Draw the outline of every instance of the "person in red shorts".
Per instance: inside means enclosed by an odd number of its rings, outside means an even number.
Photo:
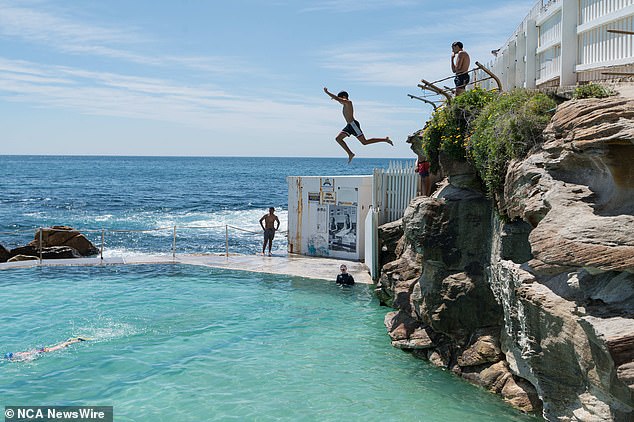
[[[421,194],[425,196],[429,196],[431,188],[430,171],[430,162],[423,157],[418,159],[416,165],[416,172],[420,175],[421,179]]]

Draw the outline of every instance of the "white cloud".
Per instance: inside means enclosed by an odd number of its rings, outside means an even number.
[[[5,99],[36,104],[41,107],[71,109],[83,114],[115,116],[173,122],[205,129],[218,129],[233,125],[244,126],[246,121],[251,129],[282,127],[290,121],[302,122],[311,130],[312,122],[318,126],[331,114],[321,97],[303,98],[296,96],[290,101],[273,100],[234,95],[210,86],[185,85],[172,81],[102,72],[95,72],[67,67],[44,67],[37,64],[0,58],[0,91]]]
[[[323,68],[337,71],[348,80],[381,86],[406,87],[416,87],[421,78],[433,80],[451,76],[450,63],[450,43],[456,39],[462,40],[471,56],[473,65],[476,60],[485,63],[494,58],[490,52],[504,43],[521,22],[522,17],[530,11],[533,1],[525,0],[520,2],[506,3],[499,6],[486,8],[476,4],[458,9],[449,7],[444,10],[425,14],[425,25],[395,30],[374,40],[361,43],[352,42],[325,50],[320,55]],[[517,16],[517,22],[508,23],[509,16]],[[508,31],[501,32],[500,27],[507,27]]]
[[[71,17],[64,16],[60,11],[46,11],[43,4],[37,3],[37,10],[32,3],[26,3],[31,6],[16,5],[9,1],[0,1],[0,38],[19,39],[28,43],[44,45],[66,54],[79,55],[90,55],[110,59],[115,59],[148,66],[185,68],[208,73],[233,75],[253,72],[253,66],[249,66],[242,60],[236,57],[209,57],[141,54],[134,51],[135,47],[141,45],[155,44],[161,41],[149,38],[137,29],[125,27],[110,27],[93,23],[85,24],[77,22]]]
[[[51,44],[66,45],[69,50],[94,45],[124,43],[128,43],[133,40],[137,42],[142,39],[141,35],[135,31],[123,28],[111,28],[95,25],[86,25],[75,22],[73,20],[44,11],[41,4],[37,8],[18,6],[11,2],[3,1],[0,4],[0,34],[6,37],[20,38],[27,41]]]
[[[98,147],[101,153],[144,153],[181,154],[185,151],[212,154],[216,151],[233,151],[238,154],[293,155],[336,155],[341,153],[333,138],[344,124],[339,107],[317,90],[314,96],[303,97],[295,93],[280,92],[270,98],[229,94],[213,86],[186,84],[158,78],[149,78],[106,72],[95,72],[63,66],[50,67],[24,61],[14,61],[0,57],[0,94],[5,100],[24,103],[36,108],[69,110],[79,123],[82,115],[102,116],[137,120],[154,137],[167,138],[156,130],[167,123],[200,133],[217,142],[223,139],[233,139],[232,144],[217,150],[199,143],[183,140],[181,144],[163,145],[158,149],[147,150],[151,138],[134,140],[134,144],[104,145]],[[421,109],[415,105],[396,107],[380,102],[356,100],[357,114],[369,136],[389,136],[398,141],[422,124]],[[403,146],[387,152],[400,156],[407,155],[407,149]],[[69,152],[76,153],[86,147],[68,143]],[[365,148],[358,154],[372,154],[377,148]],[[358,149],[356,141],[352,140],[354,151]]]

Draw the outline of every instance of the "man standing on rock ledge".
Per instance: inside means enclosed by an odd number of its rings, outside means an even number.
[[[280,222],[278,218],[274,213],[275,210],[273,206],[269,208],[269,213],[264,215],[259,221],[261,226],[264,231],[264,239],[263,243],[262,254],[264,255],[267,244],[268,242],[268,255],[271,256],[272,255],[271,250],[274,237],[275,233],[279,228]]]
[[[346,90],[339,92],[336,96],[328,91],[329,90],[324,86],[324,92],[332,99],[343,105],[343,115],[347,124],[336,137],[337,143],[345,150],[348,155],[348,162],[349,164],[355,155],[349,148],[345,142],[344,139],[349,136],[355,136],[363,145],[367,145],[380,142],[384,142],[393,145],[393,143],[389,137],[381,138],[374,138],[366,139],[361,129],[358,121],[354,119],[353,105]]]
[[[452,42],[451,67],[452,71],[456,74],[454,81],[456,87],[455,94],[457,96],[463,93],[470,80],[469,72],[470,58],[467,52],[463,50],[463,45],[461,41]]]

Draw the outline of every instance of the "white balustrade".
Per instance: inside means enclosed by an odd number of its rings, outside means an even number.
[[[631,74],[634,70],[634,20],[634,0],[541,0],[536,2],[517,29],[497,52],[496,58],[485,65],[503,80],[503,91],[518,87],[531,88],[555,84],[565,86],[584,81],[605,80],[610,78],[609,68],[617,67],[623,73],[611,72],[621,76]],[[487,90],[493,88],[494,81],[485,81],[480,85]]]

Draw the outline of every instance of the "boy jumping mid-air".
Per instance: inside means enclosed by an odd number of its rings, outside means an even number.
[[[355,155],[349,148],[345,142],[344,139],[349,136],[355,136],[363,145],[367,145],[380,142],[384,142],[393,145],[393,143],[389,137],[381,138],[374,138],[366,139],[361,130],[359,122],[354,119],[353,106],[352,101],[350,101],[348,93],[344,91],[339,92],[336,96],[328,91],[328,89],[324,87],[324,92],[334,100],[337,101],[343,105],[343,115],[347,124],[337,136],[336,139],[337,143],[345,150],[349,158],[348,163],[352,160]]]

